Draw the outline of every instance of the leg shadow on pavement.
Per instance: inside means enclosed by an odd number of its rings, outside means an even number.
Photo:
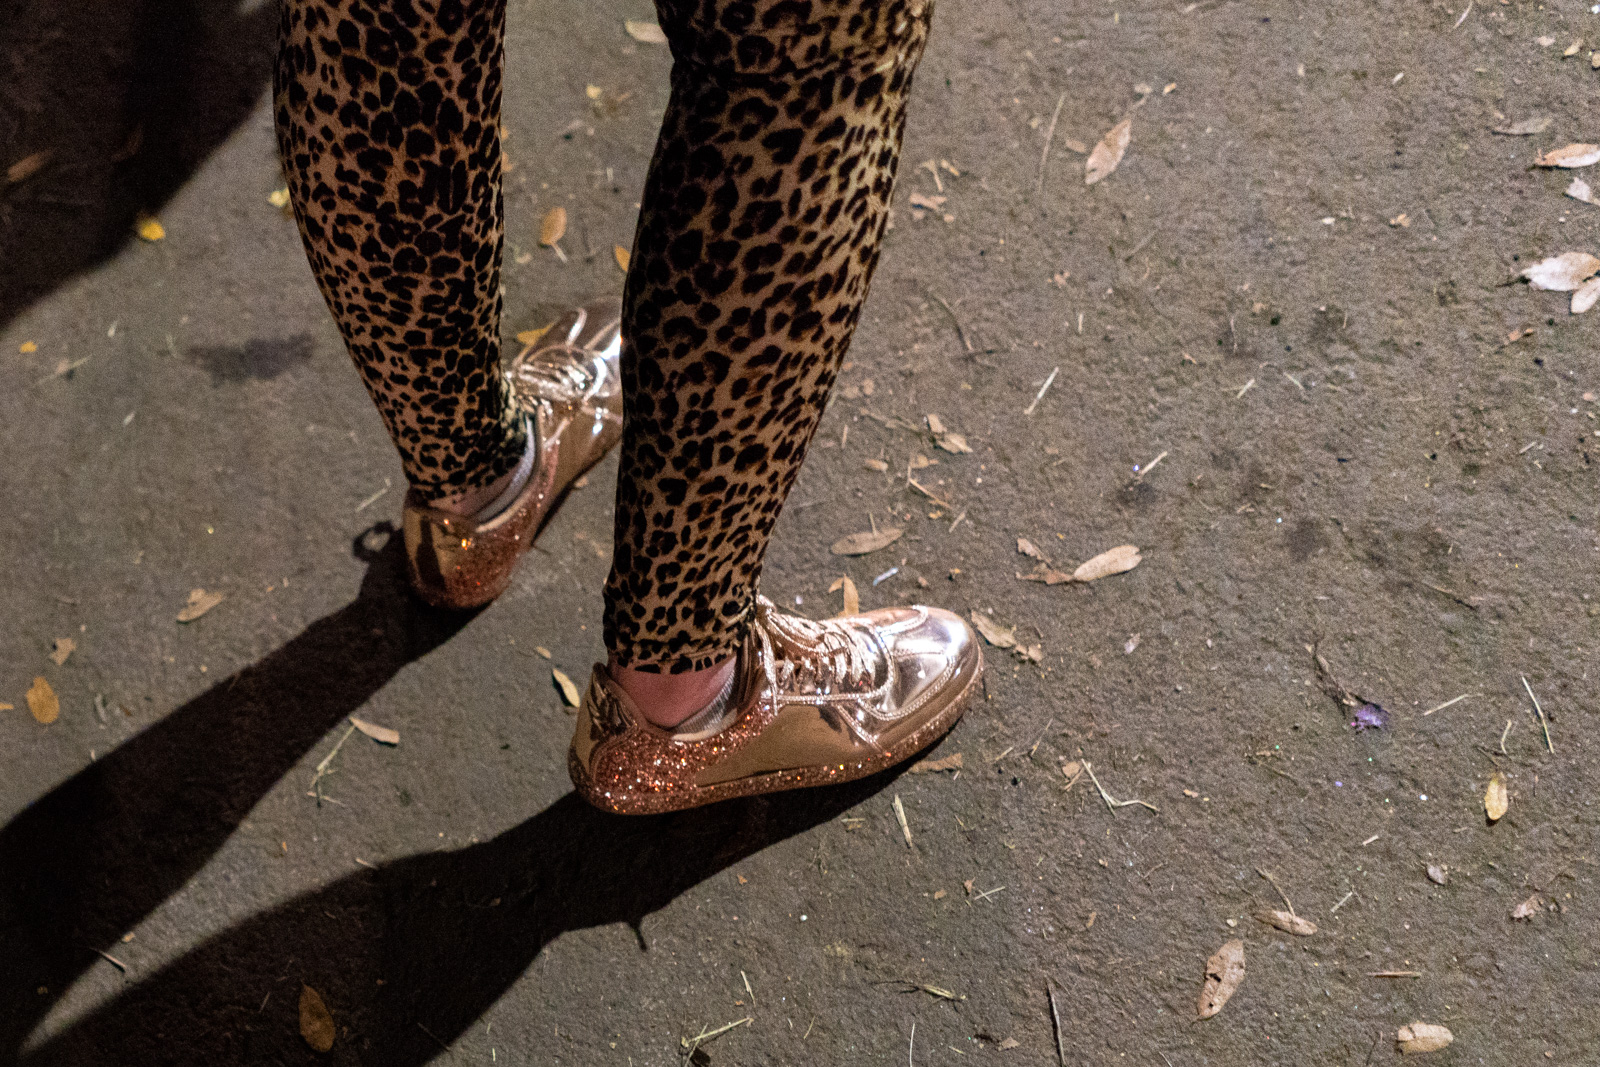
[[[330,729],[363,704],[401,669],[451,638],[471,617],[438,613],[417,603],[405,585],[401,540],[386,523],[357,537],[353,550],[369,565],[356,601],[313,624],[262,661],[243,669],[178,709],[29,806],[0,831],[0,1064],[10,1063],[25,1037],[71,984],[128,930],[179,889],[206,864],[258,802]]]
[[[0,0],[0,240],[0,329],[31,304],[80,273],[92,269],[132,239],[137,212],[156,212],[256,108],[270,82],[278,12],[275,0]]]
[[[202,944],[147,979],[137,975],[115,999],[23,1053],[23,1043],[68,987],[129,929],[196,875],[261,798],[308,750],[406,665],[449,639],[468,620],[420,608],[405,589],[398,536],[374,554],[357,600],[313,625],[267,658],[216,686],[49,793],[0,832],[0,1064],[337,1063],[412,1067],[436,1058],[511,987],[546,945],[564,932],[623,921],[641,930],[642,919],[737,860],[835,817],[883,787],[895,771],[847,785],[726,803],[676,815],[626,818],[602,814],[572,794],[483,845],[407,858],[353,874],[246,921]],[[299,1037],[297,1005],[302,981],[322,992],[341,1029],[332,1053],[317,1057]]]

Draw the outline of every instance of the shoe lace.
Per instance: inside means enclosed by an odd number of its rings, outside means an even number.
[[[518,359],[515,366],[515,378],[524,388],[534,395],[557,402],[573,402],[585,400],[600,390],[609,371],[603,356],[574,345],[554,344],[542,347],[530,358]]]
[[[885,657],[885,650],[869,625],[843,620],[817,621],[778,612],[773,604],[764,597],[758,597],[755,623],[775,649],[768,666],[772,683],[786,690],[800,689],[826,695],[841,688],[873,690],[878,665]]]

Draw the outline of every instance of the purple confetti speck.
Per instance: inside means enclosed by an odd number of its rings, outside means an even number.
[[[1336,779],[1335,783],[1336,787],[1342,788],[1343,782]]]
[[[1387,724],[1387,713],[1379,706],[1375,704],[1367,704],[1356,710],[1354,719],[1351,724],[1357,731],[1368,729],[1384,729]]]

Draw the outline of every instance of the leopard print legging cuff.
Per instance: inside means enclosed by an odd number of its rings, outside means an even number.
[[[768,538],[804,456],[860,313],[884,233],[912,75],[926,39],[932,0],[657,0],[674,58],[671,96],[647,182],[623,301],[625,428],[617,498],[613,569],[606,585],[605,641],[619,663],[636,669],[681,672],[714,665],[738,647],[747,627]],[[314,272],[417,489],[433,496],[486,486],[511,468],[523,447],[521,419],[499,367],[501,223],[499,124],[505,0],[285,0],[274,109],[290,190]]]

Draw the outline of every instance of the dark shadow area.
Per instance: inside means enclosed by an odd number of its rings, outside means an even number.
[[[195,876],[285,772],[346,716],[360,707],[402,668],[442,644],[469,622],[471,615],[439,613],[420,605],[406,587],[401,541],[387,522],[369,530],[355,541],[355,553],[369,565],[356,601],[315,623],[260,662],[237,672],[37,800],[0,832],[0,1055],[9,1064],[22,1041],[70,984],[132,927]]]
[[[355,542],[369,569],[354,603],[314,623],[262,661],[223,681],[47,794],[0,832],[0,1064],[357,1063],[407,1067],[432,1060],[500,998],[553,939],[567,931],[624,921],[640,931],[643,918],[730,864],[836,816],[883,787],[895,771],[847,785],[740,801],[658,818],[621,818],[594,810],[572,794],[489,843],[408,858],[351,875],[260,915],[200,945],[24,1057],[21,1044],[87,968],[109,966],[95,950],[114,952],[121,936],[197,874],[262,798],[307,751],[402,669],[456,634],[470,617],[438,613],[417,604],[406,589],[398,535],[374,552],[363,546],[393,531],[384,523]],[[318,1057],[299,1037],[297,1005],[302,981],[321,991],[341,1026],[333,1052]]]
[[[252,111],[270,84],[277,15],[275,0],[0,0],[0,329],[24,309],[80,273],[94,268],[134,237],[133,222],[140,211],[157,212]]]
[[[226,346],[202,346],[186,349],[185,356],[210,373],[213,385],[254,380],[271,380],[292,369],[311,360],[314,350],[312,337],[304,332],[280,338],[254,338],[240,345]]]

